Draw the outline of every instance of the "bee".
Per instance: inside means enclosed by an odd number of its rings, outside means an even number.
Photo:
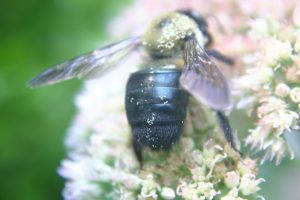
[[[234,63],[232,59],[211,48],[212,37],[208,30],[208,25],[204,17],[195,10],[183,10],[168,13],[154,19],[142,36],[133,37],[95,50],[48,69],[38,75],[29,82],[29,87],[38,87],[48,85],[75,78],[81,78],[95,74],[101,74],[112,68],[119,61],[133,52],[143,49],[149,57],[148,61],[141,64],[138,71],[131,73],[126,86],[125,105],[127,118],[131,128],[134,151],[137,158],[142,166],[143,160],[143,148],[148,147],[152,150],[169,150],[178,139],[183,129],[188,103],[188,99],[190,95],[203,104],[209,107],[216,112],[222,129],[228,142],[232,148],[236,149],[229,121],[223,111],[230,106],[230,92],[228,84],[224,76],[210,57],[230,65]]]

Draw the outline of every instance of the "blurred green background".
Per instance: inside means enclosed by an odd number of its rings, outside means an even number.
[[[63,187],[63,180],[57,175],[56,170],[65,155],[63,144],[64,134],[72,119],[75,112],[74,102],[74,96],[81,86],[80,81],[72,81],[49,87],[33,90],[26,87],[26,82],[47,67],[51,66],[97,47],[106,36],[105,31],[106,25],[110,18],[115,15],[124,4],[128,4],[128,0],[117,1],[81,0],[25,0],[12,0],[8,1],[1,1],[0,6],[0,199],[19,200],[52,199],[61,199],[61,191]]]
[[[26,87],[26,82],[35,75],[47,67],[54,65],[74,56],[95,48],[107,37],[105,33],[106,24],[112,16],[116,15],[121,7],[128,4],[130,0],[115,1],[81,0],[29,0],[25,1],[17,0],[0,2],[0,199],[19,200],[46,200],[61,199],[61,191],[63,187],[63,179],[57,175],[56,170],[65,155],[63,144],[65,133],[75,113],[74,96],[80,87],[81,83],[75,80],[57,85],[36,90],[32,90]],[[291,162],[286,159],[280,167],[275,167],[273,163],[268,163],[261,168],[261,175],[268,181],[262,185],[263,189],[262,193],[267,199],[280,200],[288,195],[290,200],[299,197],[300,168],[299,159]],[[234,126],[240,130],[246,131],[247,126],[239,127],[241,121],[249,120],[235,113],[232,118]]]

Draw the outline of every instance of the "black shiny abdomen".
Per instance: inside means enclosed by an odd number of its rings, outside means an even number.
[[[127,83],[126,92],[126,112],[128,120],[132,130],[133,141],[136,154],[141,154],[141,150],[143,146],[147,146],[154,150],[163,149],[169,149],[176,141],[179,137],[183,127],[188,99],[188,93],[182,89],[179,88],[179,79],[181,72],[180,70],[172,69],[161,69],[155,71],[145,70],[136,72],[131,75]],[[140,159],[141,155],[136,156]]]

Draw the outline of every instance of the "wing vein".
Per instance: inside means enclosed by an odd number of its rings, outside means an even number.
[[[216,65],[209,57],[204,50],[197,41],[195,37],[192,37],[185,42],[184,51],[183,55],[185,63],[185,68],[181,76],[180,82],[183,87],[189,92],[199,101],[216,110],[223,110],[227,108],[230,104],[230,93],[229,88],[227,82],[225,78]]]
[[[80,56],[74,58],[70,60],[60,64],[46,70],[35,77],[28,83],[29,87],[38,87],[52,84],[67,80],[74,78],[80,78],[84,77],[88,74],[96,71],[100,74],[112,67],[115,62],[131,52],[141,43],[141,37],[134,37],[100,48],[94,50],[90,52]]]

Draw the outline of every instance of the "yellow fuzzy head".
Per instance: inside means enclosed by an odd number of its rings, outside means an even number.
[[[188,34],[192,34],[196,34],[195,35],[201,46],[204,46],[204,37],[194,20],[187,16],[183,14],[176,12],[171,12],[160,17],[156,19],[152,22],[143,36],[143,45],[151,55],[162,57],[171,56],[175,53],[181,52],[183,46],[184,40]]]

